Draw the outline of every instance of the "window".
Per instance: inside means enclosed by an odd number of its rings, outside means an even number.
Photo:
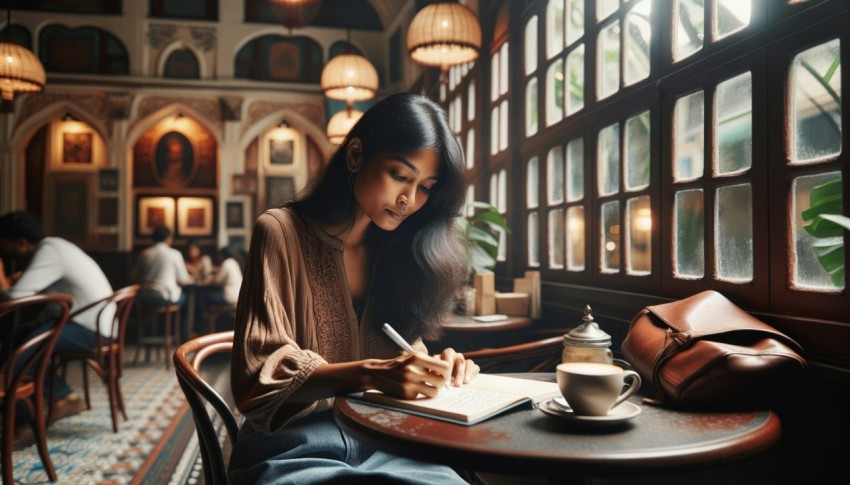
[[[129,60],[126,49],[119,39],[110,33],[97,27],[82,27],[74,29],[55,24],[44,27],[39,33],[39,56],[44,65],[45,70],[49,72],[59,72],[89,74],[129,74]]]
[[[235,78],[250,79],[264,81],[318,83],[324,66],[321,46],[313,39],[301,36],[287,37],[276,35],[265,35],[254,39],[244,45],[237,54],[235,60]]]

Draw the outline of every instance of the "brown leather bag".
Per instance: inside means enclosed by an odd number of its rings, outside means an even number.
[[[757,319],[735,305],[718,292],[705,291],[681,300],[647,307],[635,316],[621,348],[625,360],[631,363],[655,394],[651,402],[693,409],[742,409],[769,405],[787,388],[796,383],[806,365],[801,346],[789,337]]]

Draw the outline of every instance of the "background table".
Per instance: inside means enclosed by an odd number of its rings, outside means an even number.
[[[592,477],[657,474],[722,465],[750,457],[775,445],[781,434],[779,418],[771,411],[712,413],[679,412],[642,404],[638,396],[631,400],[642,407],[642,414],[613,428],[578,428],[534,409],[511,412],[472,426],[463,426],[352,402],[338,397],[334,407],[335,419],[347,433],[378,448],[419,459],[484,471],[521,475],[558,477],[559,481]],[[552,374],[534,374],[536,378],[554,379]]]
[[[462,352],[484,348],[500,347],[515,344],[529,340],[524,331],[532,326],[533,321],[529,317],[509,316],[508,319],[494,322],[481,322],[473,320],[472,317],[453,314],[450,320],[444,323],[441,327],[443,331],[443,336],[440,342],[427,344],[430,350],[438,351],[446,347],[451,347]]]

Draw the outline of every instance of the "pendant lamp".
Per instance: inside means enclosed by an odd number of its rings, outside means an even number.
[[[6,34],[4,39],[0,42],[0,91],[3,101],[7,103],[12,101],[16,93],[33,92],[39,92],[43,90],[46,80],[46,74],[40,61],[31,51],[10,41],[9,36],[11,25],[11,7],[9,6],[7,12]],[[7,2],[8,6],[11,2]]]
[[[461,4],[450,1],[441,1],[429,5],[420,10],[413,19],[408,29],[407,46],[410,57],[421,65],[440,67],[444,72],[448,67],[476,60],[481,44],[481,32],[480,25],[473,11]]]
[[[292,29],[304,27],[310,23],[318,12],[320,0],[267,0],[272,7],[278,17],[280,17],[283,23],[289,30],[291,35]]]
[[[376,70],[369,60],[359,54],[348,53],[338,55],[331,59],[322,71],[321,80],[321,85],[326,97],[333,99],[342,100],[348,103],[370,99],[374,96],[378,86],[378,75]]]
[[[357,110],[352,108],[348,108],[337,112],[329,121],[327,127],[327,134],[331,143],[338,145],[343,141],[352,128],[363,115],[363,112]]]

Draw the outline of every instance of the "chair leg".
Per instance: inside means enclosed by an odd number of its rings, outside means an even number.
[[[136,311],[137,340],[137,345],[134,352],[133,363],[134,366],[138,365],[138,361],[140,354],[141,349],[144,335],[143,334],[143,330],[144,320],[140,311],[137,306]]]
[[[166,370],[170,370],[170,364],[168,356],[171,354],[172,334],[172,312],[166,312],[164,316],[165,320],[164,338],[165,358],[165,362]]]
[[[15,399],[4,400],[3,413],[2,444],[0,442],[0,450],[2,450],[2,479],[4,484],[13,484],[13,465],[12,460],[14,432],[14,420],[16,401]]]
[[[106,384],[108,397],[109,401],[113,432],[118,434],[118,422],[117,417],[118,409],[116,392],[114,387],[113,376],[110,368],[105,376],[104,383]]]
[[[34,397],[35,402],[34,417],[36,445],[40,456],[48,476],[51,481],[57,481],[57,476],[49,455],[46,439],[46,429],[43,397],[44,393],[43,386],[36,386]]]
[[[91,409],[88,376],[87,362],[83,359],[80,360],[83,380],[84,393],[87,409],[89,410]]]

